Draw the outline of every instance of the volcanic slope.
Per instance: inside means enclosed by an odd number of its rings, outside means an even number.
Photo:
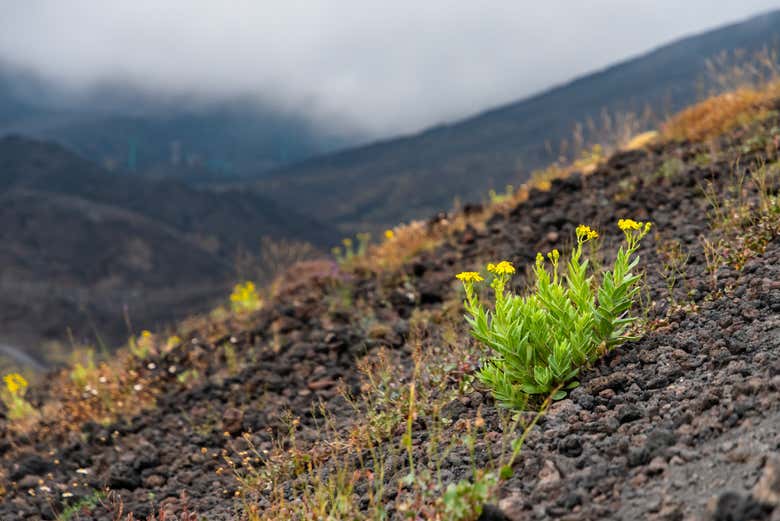
[[[399,271],[370,270],[371,256],[357,269],[339,269],[321,262],[292,268],[261,311],[215,324],[203,318],[181,332],[181,343],[140,360],[128,356],[89,391],[75,390],[67,374],[53,376],[28,394],[33,406],[49,413],[22,434],[11,420],[1,419],[0,519],[53,519],[64,511],[73,519],[117,519],[131,512],[139,520],[162,510],[177,519],[407,519],[460,519],[443,499],[447,484],[483,478],[489,494],[468,496],[485,507],[480,518],[522,520],[658,519],[769,520],[780,513],[777,477],[780,472],[780,249],[777,215],[766,206],[778,192],[778,112],[705,143],[669,141],[614,155],[591,174],[554,181],[548,191],[532,189],[526,198],[462,227],[463,215],[430,222],[431,233],[443,238],[435,248],[416,253]],[[519,290],[527,284],[524,269],[539,251],[569,250],[578,223],[599,229],[606,252],[614,252],[621,233],[615,225],[620,217],[652,221],[655,230],[639,249],[647,283],[637,312],[643,316],[642,338],[615,349],[581,375],[580,386],[552,405],[529,431],[521,452],[512,462],[508,447],[523,431],[472,376],[481,354],[464,327],[456,273],[506,258],[520,268],[512,284]],[[713,202],[721,209],[740,201],[741,219],[714,222]],[[494,471],[511,460],[513,473],[494,486],[478,470]],[[763,199],[751,179],[766,179]],[[669,266],[676,266],[676,285],[669,285]],[[536,415],[526,412],[518,417],[527,425]],[[100,421],[79,411],[101,411]],[[114,391],[123,403],[109,401]]]

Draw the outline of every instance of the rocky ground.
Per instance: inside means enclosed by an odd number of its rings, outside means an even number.
[[[724,255],[744,248],[740,239],[712,227],[710,204],[702,189],[711,181],[722,196],[732,184],[736,156],[743,168],[760,156],[776,162],[777,148],[746,149],[753,135],[738,131],[721,139],[716,154],[700,143],[666,144],[614,156],[592,174],[554,182],[549,191],[532,190],[528,200],[452,235],[434,251],[420,253],[397,273],[340,273],[319,279],[293,272],[288,277],[306,279],[289,287],[248,321],[229,323],[222,335],[190,333],[176,349],[135,362],[132,368],[157,397],[154,407],[105,425],[89,421],[72,430],[55,427],[54,418],[44,418],[40,427],[25,434],[14,433],[4,418],[0,453],[6,470],[0,477],[0,519],[118,519],[118,512],[142,519],[160,509],[180,515],[185,507],[202,519],[237,519],[270,510],[278,496],[262,487],[247,490],[248,463],[240,456],[251,447],[273,453],[275,439],[287,437],[293,416],[296,446],[306,452],[364,421],[344,399],[339,382],[356,396],[372,393],[355,361],[384,355],[400,390],[410,381],[418,349],[464,348],[462,361],[444,369],[447,384],[429,395],[433,401],[447,397],[441,409],[424,409],[407,425],[408,405],[375,446],[389,455],[383,460],[387,517],[403,518],[415,485],[396,485],[410,471],[400,447],[408,427],[414,460],[438,468],[443,485],[472,476],[472,467],[489,468],[506,439],[507,422],[487,392],[467,379],[478,356],[461,323],[455,273],[503,258],[525,267],[538,252],[570,246],[575,226],[584,222],[599,229],[610,252],[620,236],[615,224],[619,217],[653,221],[656,232],[640,249],[648,283],[641,309],[646,325],[643,338],[618,348],[582,375],[581,386],[553,405],[530,432],[510,478],[500,483],[481,519],[756,520],[780,520],[780,237],[769,238],[738,270],[726,264],[712,271],[700,237],[728,240],[720,245]],[[318,472],[308,467],[281,478],[279,493],[294,503],[299,484]],[[454,441],[438,460],[430,450],[432,439],[454,440],[476,425],[474,446]],[[671,294],[667,286],[670,244],[687,255]],[[371,489],[358,479],[350,495],[355,504],[369,509]],[[320,470],[331,477],[343,456],[333,442]],[[31,398],[36,406],[58,393],[56,387],[35,389]],[[379,459],[371,457],[365,467],[379,476]],[[328,412],[330,427],[323,429],[318,403]],[[379,406],[405,399],[400,391]],[[741,234],[758,233],[742,222]],[[518,289],[526,283],[523,276],[516,277]]]

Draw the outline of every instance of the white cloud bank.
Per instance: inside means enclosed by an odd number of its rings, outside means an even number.
[[[715,1],[711,0],[601,0],[582,2],[575,0],[500,0],[473,2],[466,0],[385,1],[345,0],[231,1],[155,0],[110,1],[100,0],[0,0],[0,59],[23,66],[76,90],[107,82],[129,82],[138,87],[175,95],[181,94],[217,100],[246,95],[374,136],[412,131],[532,94],[536,91],[641,52],[681,36],[740,19],[779,6],[778,0]]]

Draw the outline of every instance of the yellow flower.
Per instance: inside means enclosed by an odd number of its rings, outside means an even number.
[[[233,291],[230,296],[230,300],[234,311],[252,311],[261,307],[262,303],[259,294],[257,293],[255,284],[250,281],[246,281],[248,282],[236,284]]]
[[[470,271],[472,272],[462,272],[455,276],[457,279],[462,281],[466,283],[480,282],[484,280],[482,276],[477,272]]]
[[[635,221],[631,219],[620,219],[618,222],[618,227],[623,231],[636,231],[642,229],[643,223]]]
[[[11,373],[4,376],[3,379],[8,390],[12,395],[16,396],[26,389],[28,385],[28,383],[24,377],[17,373]]]
[[[548,255],[549,259],[555,264],[558,262],[560,255],[559,251],[557,249],[553,249]]]
[[[395,235],[393,231],[389,229],[384,232],[384,235],[387,240],[391,240],[393,239]]]
[[[497,275],[501,276],[514,274],[515,270],[514,266],[508,261],[502,261],[497,264],[490,263],[487,267],[488,271]]]
[[[176,335],[169,336],[166,342],[166,348],[169,349],[181,343],[182,341],[180,337]]]
[[[598,232],[586,225],[580,224],[576,229],[576,233],[578,240],[585,241],[593,239],[598,238]]]

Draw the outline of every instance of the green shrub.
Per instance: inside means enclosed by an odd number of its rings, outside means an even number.
[[[598,233],[583,224],[577,228],[577,243],[565,267],[565,275],[559,274],[560,253],[555,249],[547,255],[550,267],[542,254],[538,253],[533,272],[536,280],[535,291],[527,296],[516,295],[505,289],[516,269],[507,261],[488,265],[487,269],[492,275],[491,287],[495,298],[493,310],[488,310],[479,299],[475,285],[485,279],[477,272],[463,272],[456,277],[464,283],[466,319],[475,338],[490,349],[491,353],[477,373],[478,379],[491,389],[497,401],[506,408],[524,409],[529,395],[548,394],[556,389],[555,400],[566,396],[566,391],[578,385],[576,379],[581,369],[629,338],[626,333],[630,324],[636,319],[629,313],[640,289],[641,274],[635,272],[640,258],[636,254],[640,241],[650,230],[651,224],[621,219],[618,224],[625,236],[612,269],[601,274],[600,280],[590,273],[588,259],[583,256],[583,244],[598,237]]]

